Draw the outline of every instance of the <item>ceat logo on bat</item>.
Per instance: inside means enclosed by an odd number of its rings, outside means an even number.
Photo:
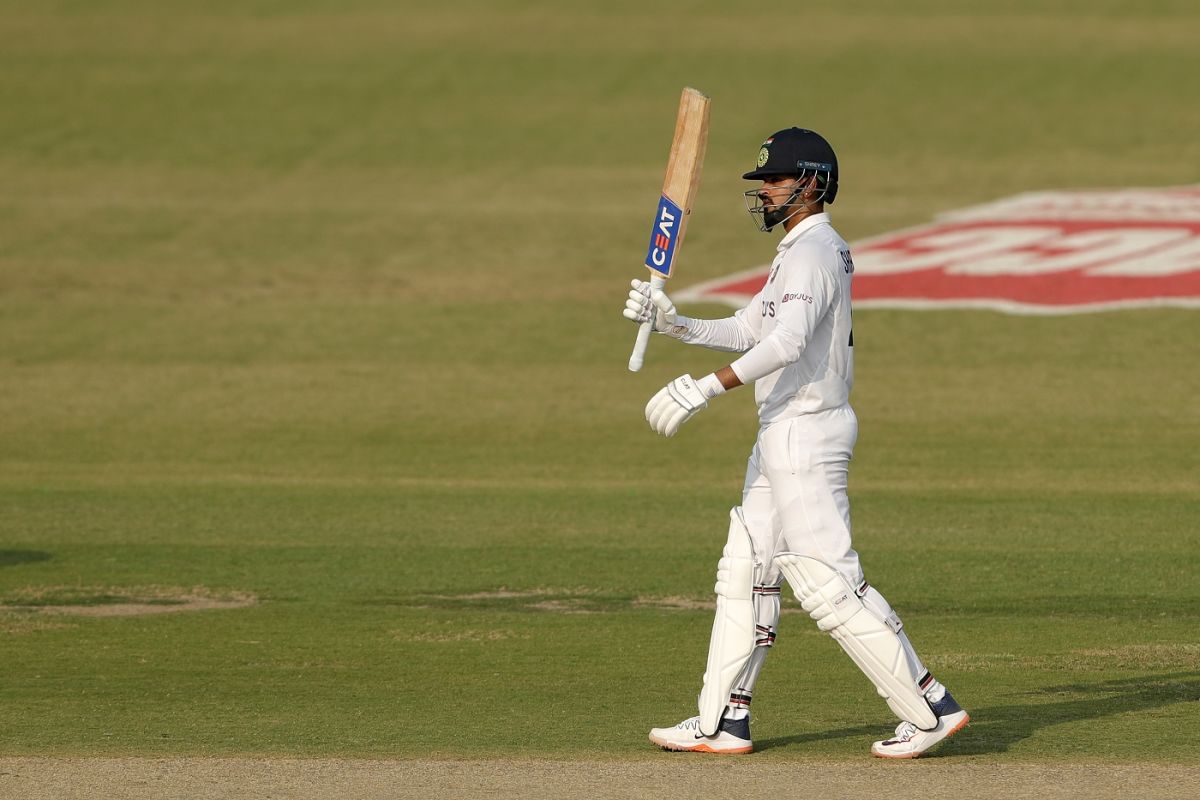
[[[855,306],[915,308],[976,307],[1019,313],[1053,314],[1146,306],[1200,307],[1200,186],[1170,188],[1029,193],[941,215],[931,224],[865,240],[852,245],[854,264],[853,293]],[[744,306],[763,285],[768,267],[763,266],[680,292],[678,300],[714,300]]]
[[[649,247],[645,265],[652,270],[666,277],[670,275],[683,214],[682,210],[666,196],[662,195],[659,203],[651,233]]]

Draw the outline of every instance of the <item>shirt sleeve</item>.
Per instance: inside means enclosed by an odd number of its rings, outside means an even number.
[[[836,290],[834,282],[820,264],[800,257],[784,269],[782,292],[777,312],[776,325],[769,335],[760,339],[756,345],[730,365],[743,384],[748,384],[799,360],[814,331],[832,306]]]
[[[750,312],[759,306],[761,290],[747,306],[737,311],[733,316],[715,320],[694,319],[677,315],[676,327],[666,332],[685,343],[699,345],[721,351],[743,353],[754,347],[759,340],[761,331],[761,316]]]

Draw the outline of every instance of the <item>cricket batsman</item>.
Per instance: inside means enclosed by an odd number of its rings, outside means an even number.
[[[785,229],[764,286],[745,308],[724,319],[704,320],[682,316],[665,293],[635,279],[623,315],[636,323],[652,322],[655,331],[685,343],[741,354],[731,364],[697,379],[683,374],[654,395],[646,407],[646,419],[658,434],[669,436],[716,397],[753,382],[761,426],[748,460],[741,504],[730,511],[728,540],[717,566],[716,611],[697,714],[672,727],[651,729],[649,740],[667,750],[733,754],[751,752],[750,702],[767,653],[776,638],[783,578],[817,626],[836,640],[901,720],[892,737],[873,743],[871,753],[880,758],[914,758],[966,726],[970,717],[923,665],[893,608],[866,579],[852,543],[846,473],[857,435],[857,419],[848,400],[853,381],[851,286],[854,268],[849,247],[833,227],[824,206],[834,203],[838,189],[838,162],[830,143],[811,129],[791,128],[775,133],[760,146],[755,168],[742,177],[762,184],[746,193],[748,210],[761,230]]]

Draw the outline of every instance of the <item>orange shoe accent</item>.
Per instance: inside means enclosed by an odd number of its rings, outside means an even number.
[[[749,746],[731,749],[715,749],[711,746],[707,744],[701,744],[694,746],[679,746],[666,743],[651,739],[652,742],[663,750],[674,752],[695,752],[708,753],[717,755],[736,754],[747,754],[753,752],[753,745]]]
[[[711,748],[709,745],[706,744],[690,749],[691,752],[702,752],[720,755],[735,754],[747,754],[753,751],[753,747],[748,747],[732,749],[723,749],[719,750]]]

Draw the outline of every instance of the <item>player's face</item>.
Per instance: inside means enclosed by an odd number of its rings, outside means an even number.
[[[798,176],[765,176],[760,187],[746,192],[747,208],[752,217],[760,220],[759,229],[763,231],[771,231],[776,225],[783,224],[787,230],[796,223],[789,220],[798,220],[797,215],[804,210],[806,203],[806,196],[811,196],[811,185]]]
[[[763,206],[768,210],[777,210],[784,204],[786,204],[798,187],[797,177],[792,176],[768,176],[763,179],[762,185],[757,193],[761,199]]]

